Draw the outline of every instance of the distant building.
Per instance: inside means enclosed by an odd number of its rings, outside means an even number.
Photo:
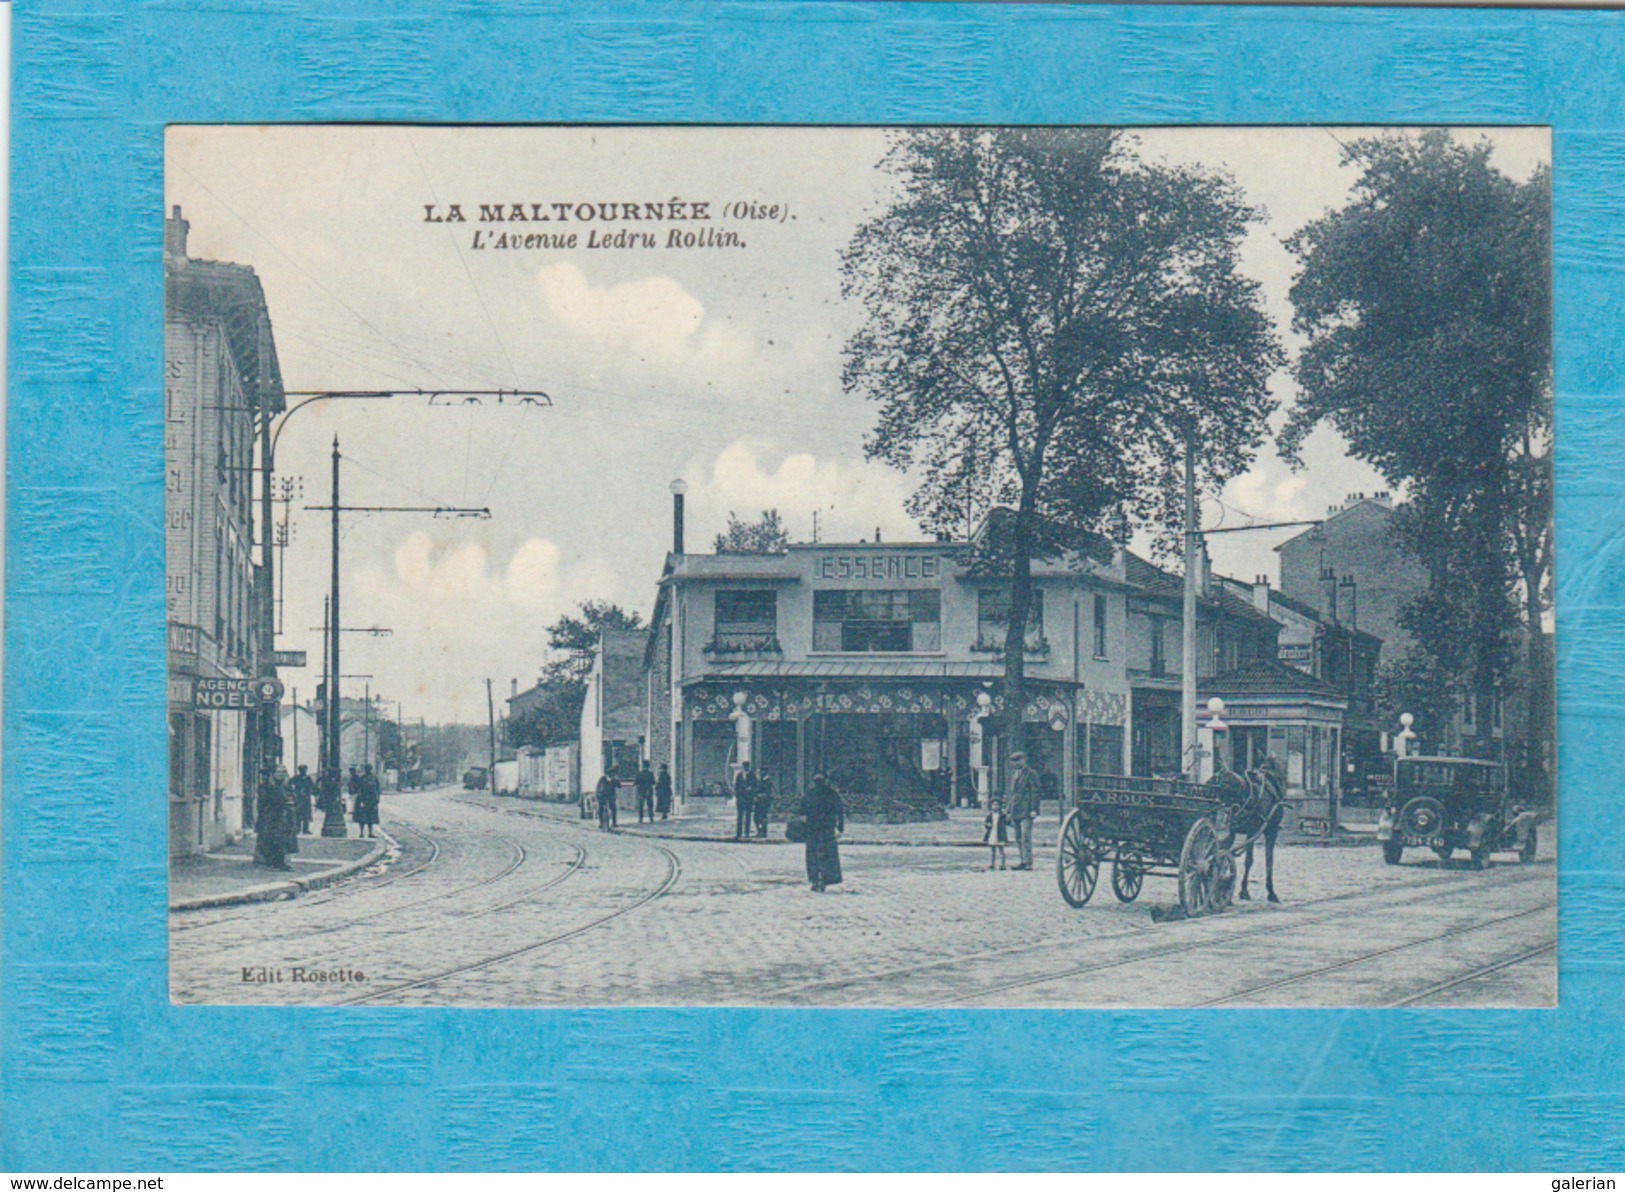
[[[1336,784],[1326,784],[1326,796],[1335,788],[1342,799],[1358,798],[1366,794],[1370,778],[1386,771],[1381,728],[1375,718],[1373,686],[1383,644],[1375,635],[1358,628],[1358,588],[1351,576],[1340,580],[1318,608],[1273,589],[1264,575],[1249,584],[1227,577],[1216,577],[1233,594],[1246,600],[1281,625],[1272,673],[1281,692],[1317,702],[1324,713],[1318,726],[1310,725],[1302,753],[1307,760],[1323,751],[1327,774],[1340,770]],[[1250,706],[1253,689],[1265,678],[1266,670],[1256,668],[1216,694],[1238,703],[1225,719],[1239,724],[1242,706]],[[1241,728],[1235,735],[1237,765],[1248,765],[1262,756]],[[1283,723],[1281,755],[1291,779],[1291,740]],[[1280,668],[1289,668],[1312,678],[1312,684],[1294,680]],[[1310,767],[1304,789],[1314,790],[1314,763],[1304,762]],[[1328,715],[1334,703],[1341,706],[1337,716]],[[1267,734],[1252,734],[1262,741]]]
[[[1358,627],[1382,641],[1384,658],[1391,661],[1410,652],[1416,643],[1400,622],[1404,609],[1428,590],[1429,579],[1426,567],[1391,531],[1395,511],[1390,494],[1381,492],[1372,494],[1351,494],[1343,504],[1329,508],[1325,521],[1275,547],[1280,559],[1280,594],[1310,608],[1325,625],[1338,622],[1337,591],[1343,580],[1351,580],[1358,598]]]
[[[257,680],[272,673],[271,660],[263,657],[261,597],[253,517],[256,424],[284,408],[283,386],[263,290],[252,267],[190,258],[187,253],[188,224],[177,207],[165,226],[165,508],[168,639],[169,835],[171,855],[207,851],[236,836],[251,823],[259,773],[275,733],[275,705],[260,708]]]
[[[642,668],[648,634],[643,630],[606,629],[600,635],[587,681],[580,722],[579,789],[590,792],[604,772],[612,772],[625,783],[633,779],[643,755],[646,718],[645,691]]]

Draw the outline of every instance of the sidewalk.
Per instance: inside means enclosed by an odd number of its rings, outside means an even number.
[[[977,808],[951,808],[947,819],[915,823],[884,824],[849,820],[841,839],[842,846],[933,847],[982,847],[986,810]],[[619,809],[621,832],[664,839],[725,841],[733,844],[735,809],[731,800],[691,798],[681,805],[670,820],[638,825],[634,803],[630,820],[624,806]],[[744,844],[788,844],[784,837],[785,809],[775,807],[766,839],[753,836]],[[1048,810],[1035,821],[1035,837],[1053,839],[1059,828],[1059,820],[1053,810]]]
[[[299,853],[288,857],[292,872],[273,871],[253,862],[255,839],[251,832],[240,841],[210,853],[173,858],[170,863],[169,910],[175,912],[288,898],[323,886],[382,861],[387,853],[399,852],[397,843],[384,834],[375,839],[348,838],[342,839],[312,835],[299,837]]]

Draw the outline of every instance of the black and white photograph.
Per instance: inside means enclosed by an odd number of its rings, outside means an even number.
[[[1046,127],[450,126],[169,126],[165,142],[164,287],[170,996],[175,1003],[483,1007],[1552,1007],[1558,1004],[1551,137],[1546,127]]]

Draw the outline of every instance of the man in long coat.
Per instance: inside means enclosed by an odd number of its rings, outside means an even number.
[[[756,786],[756,781],[749,761],[741,762],[741,767],[734,781],[734,794],[736,805],[736,830],[734,840],[741,841],[750,836],[752,828],[754,799]]]
[[[655,820],[655,791],[656,781],[648,761],[644,760],[634,779],[634,783],[637,803],[638,822],[643,824],[646,811],[650,824]]]
[[[1013,768],[1010,785],[1010,797],[1007,802],[1009,818],[1015,827],[1020,859],[1014,869],[1030,871],[1033,867],[1033,826],[1038,814],[1042,791],[1041,780],[1036,772],[1028,768],[1025,753],[1018,751],[1011,754]]]
[[[315,784],[309,775],[307,765],[299,765],[297,774],[290,781],[295,820],[300,833],[309,833],[312,824],[314,805]]]

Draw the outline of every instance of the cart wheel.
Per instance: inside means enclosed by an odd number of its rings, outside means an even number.
[[[1210,908],[1215,892],[1219,850],[1216,832],[1212,824],[1205,816],[1197,819],[1188,832],[1181,852],[1178,880],[1181,909],[1187,917],[1198,915]]]
[[[1138,858],[1119,855],[1113,864],[1112,877],[1112,889],[1118,900],[1124,903],[1131,903],[1138,897],[1142,889],[1145,872],[1143,864]]]
[[[1061,895],[1071,907],[1080,908],[1087,904],[1093,895],[1098,877],[1099,861],[1085,833],[1084,827],[1077,810],[1069,812],[1061,830],[1057,859],[1057,877]]]

